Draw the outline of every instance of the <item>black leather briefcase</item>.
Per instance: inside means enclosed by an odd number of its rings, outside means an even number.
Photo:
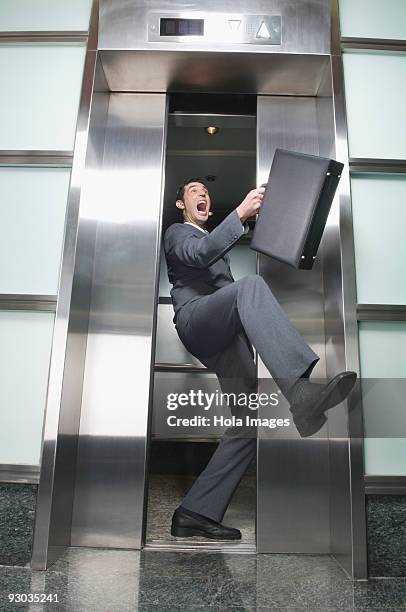
[[[344,164],[331,159],[276,148],[264,197],[256,222],[250,247],[258,252],[263,253],[298,269],[312,269],[334,196]]]

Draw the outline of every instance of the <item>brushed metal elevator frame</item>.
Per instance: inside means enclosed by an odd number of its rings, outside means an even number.
[[[324,294],[326,351],[320,374],[332,374],[343,368],[359,371],[355,303],[355,285],[347,143],[341,52],[339,38],[337,0],[332,1],[331,43],[318,52],[308,47],[303,53],[287,48],[280,53],[262,48],[258,51],[236,48],[229,53],[223,48],[208,49],[184,46],[183,51],[142,44],[134,49],[101,47],[108,37],[105,31],[97,43],[99,2],[94,0],[75,145],[65,233],[65,242],[57,306],[45,421],[40,480],[36,516],[32,565],[33,569],[46,569],[68,545],[127,546],[124,538],[87,538],[85,525],[80,524],[80,490],[81,464],[77,465],[80,421],[87,418],[82,409],[82,394],[93,294],[96,227],[90,223],[85,211],[91,200],[91,172],[95,175],[102,169],[106,124],[111,94],[119,102],[119,97],[147,91],[159,96],[169,91],[248,92],[260,95],[259,104],[265,107],[269,101],[261,102],[261,98],[276,96],[275,105],[283,103],[283,96],[303,97],[297,103],[302,109],[308,104],[319,118],[328,116],[332,126],[326,140],[319,140],[316,150],[299,143],[299,150],[335,155],[347,164],[321,247],[322,260],[315,272],[316,283],[324,283]],[[340,500],[340,505],[330,504],[329,520],[324,521],[322,543],[313,550],[308,541],[297,552],[331,552],[354,578],[366,578],[366,548],[364,502],[363,497],[362,426],[359,405],[348,414],[336,411],[329,419],[329,440],[294,440],[293,465],[299,466],[311,444],[313,456],[326,459],[330,466],[330,500]],[[259,452],[273,458],[287,445],[287,441],[259,440]],[[258,0],[258,12],[287,6],[292,11],[305,5],[301,0],[264,2]],[[128,548],[140,548],[143,540],[139,518],[146,499],[137,501],[137,533],[128,534]],[[207,77],[203,84],[194,82],[186,70],[186,65],[199,67]],[[212,70],[216,64],[230,69],[232,76],[225,84]],[[146,449],[144,424],[138,442],[134,430],[121,458],[129,457],[128,444],[131,440]],[[133,483],[140,496],[145,496],[145,461],[137,483]],[[141,61],[145,61],[145,70],[137,80],[133,67]],[[100,15],[113,8],[112,0],[102,0]],[[150,84],[152,58],[160,68]],[[263,76],[271,58],[274,62],[270,79]],[[243,0],[231,3],[225,0],[225,8],[243,6]],[[320,1],[308,0],[309,10],[321,7]],[[259,166],[258,178],[264,173],[268,159]],[[263,260],[259,270],[266,276],[268,264]],[[266,544],[259,543],[258,552],[270,552]],[[254,68],[248,79],[240,71]],[[214,0],[206,0],[210,10],[215,10]],[[258,535],[266,542],[266,527]],[[331,532],[331,547],[326,545],[326,536]],[[309,504],[309,513],[321,507]],[[330,0],[324,0],[323,8],[330,8]],[[114,522],[120,521],[120,514],[113,513]],[[282,133],[278,147],[286,144]],[[119,22],[124,15],[113,11]],[[315,25],[326,27],[324,18]],[[153,345],[154,325],[149,333]],[[321,506],[327,511],[325,494]],[[308,69],[308,80],[303,76],[306,65]],[[75,507],[77,520],[71,524]],[[282,491],[281,500],[289,500]],[[304,482],[302,473],[297,482]]]
[[[90,303],[91,266],[84,267],[82,279],[74,278],[75,261],[80,252],[77,238],[80,224],[80,203],[82,184],[82,174],[85,167],[87,153],[94,160],[92,151],[87,152],[90,115],[96,73],[99,6],[98,0],[94,0],[91,14],[76,132],[72,167],[65,222],[64,242],[58,291],[44,421],[39,484],[35,516],[33,550],[31,564],[32,568],[44,570],[62,554],[70,542],[76,456],[80,419],[80,408],[87,335],[88,316]],[[82,254],[91,262],[93,245],[84,243]],[[65,374],[65,363],[70,365],[70,389]]]

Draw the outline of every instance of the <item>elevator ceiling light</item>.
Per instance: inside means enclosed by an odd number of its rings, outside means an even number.
[[[215,126],[209,126],[205,128],[206,133],[210,135],[214,135],[218,133],[220,128]]]

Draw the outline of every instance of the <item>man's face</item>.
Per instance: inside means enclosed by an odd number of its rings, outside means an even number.
[[[176,205],[179,209],[183,210],[184,220],[203,226],[206,222],[208,218],[211,205],[210,197],[207,188],[202,183],[196,182],[192,182],[185,186],[183,200],[177,200]]]

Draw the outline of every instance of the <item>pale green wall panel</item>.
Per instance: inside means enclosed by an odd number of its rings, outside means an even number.
[[[381,158],[406,159],[406,112],[405,108],[406,90],[406,53],[346,50],[343,54],[349,149],[351,157],[370,158]]]
[[[1,0],[0,5],[0,31],[85,31],[88,29],[92,0]]]
[[[65,220],[67,198],[70,178],[70,168],[55,168],[1,167],[0,175],[0,293],[57,294]]]
[[[406,39],[406,4],[405,0],[387,0],[384,2],[381,0],[339,0],[339,5],[341,36],[346,37],[376,38],[387,39]]]
[[[354,241],[356,265],[357,295],[358,303],[406,304],[406,175],[399,174],[377,175],[352,175],[351,186],[354,232]]]
[[[39,465],[40,459],[43,421],[46,396],[54,318],[53,313],[35,312],[22,312],[0,311],[0,464],[20,464]]]
[[[85,46],[81,44],[40,44],[27,44],[23,45],[0,45],[0,67],[2,95],[0,97],[0,149],[57,150],[69,150],[73,149],[85,54]]]
[[[403,393],[398,392],[405,388],[406,370],[406,322],[388,321],[372,321],[370,322],[360,322],[359,329],[361,373],[362,378],[366,379],[366,387],[370,384],[371,379],[400,379],[398,387],[391,393],[392,386],[396,381],[387,383],[386,392],[380,394],[382,401],[376,391],[379,387],[372,387],[372,392],[363,399],[363,407],[366,436],[364,449],[365,455],[365,472],[369,475],[406,475],[406,437],[382,438],[368,437],[371,430],[375,432],[377,424],[382,423],[382,427],[387,430],[386,423],[396,432],[406,432],[406,422],[405,397]]]
[[[373,476],[406,476],[406,443],[404,438],[388,438],[386,439],[376,438],[365,439],[364,447],[365,467],[365,474]]]

